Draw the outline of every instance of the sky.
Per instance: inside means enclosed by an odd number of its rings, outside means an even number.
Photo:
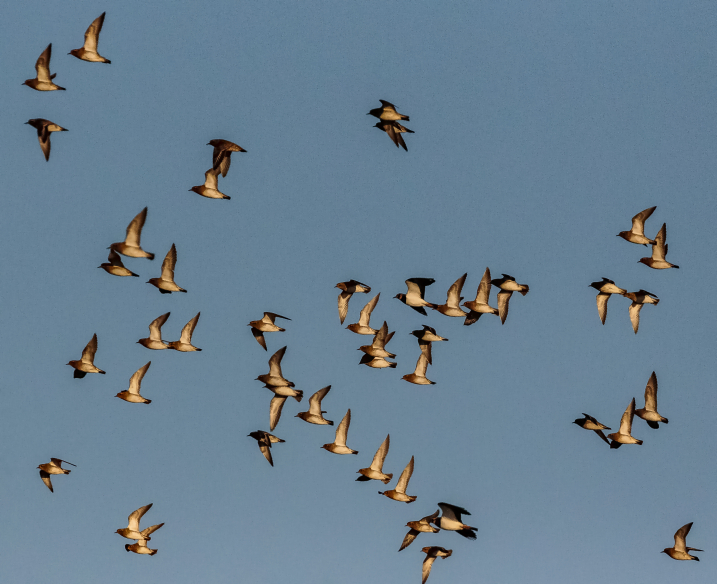
[[[8,4],[0,26],[0,60],[5,84],[0,152],[4,197],[0,291],[3,372],[1,419],[4,574],[8,581],[210,583],[419,582],[424,545],[453,549],[452,557],[435,562],[429,582],[553,583],[591,581],[713,583],[717,545],[714,306],[708,301],[717,284],[712,237],[716,215],[715,6],[713,2],[490,2],[128,2],[28,2]],[[488,314],[470,327],[431,310],[425,318],[394,299],[411,276],[436,278],[425,298],[442,304],[450,284],[467,271],[463,297],[471,300],[486,266],[530,286],[527,296],[513,295],[506,323]],[[632,397],[640,407],[651,372],[657,374],[659,412],[670,421],[655,431],[636,416],[632,433],[645,444],[610,450],[597,436],[571,423],[585,411],[615,430]],[[287,442],[273,446],[273,469],[247,434],[269,428],[269,393],[257,380],[272,353],[284,346],[283,373],[306,395],[301,404],[288,400],[274,434]],[[372,340],[345,330],[375,293],[381,292],[371,323],[388,322],[397,369],[360,368],[358,347]],[[423,535],[398,554],[408,522],[432,514],[440,501],[466,508],[479,535],[475,542],[450,532]],[[383,484],[354,482],[388,433],[392,444],[383,469],[396,476],[415,455],[410,506],[377,495]],[[96,269],[145,205],[149,208],[141,244],[156,260],[122,258],[140,278],[118,278]],[[637,262],[651,251],[614,236],[629,227],[632,215],[657,205],[645,228],[651,237],[667,222],[668,259],[681,268],[657,271]],[[626,289],[653,291],[661,303],[643,308],[638,335],[631,330],[626,298],[612,297],[605,326],[600,324],[591,283],[604,276]],[[348,443],[359,455],[337,456],[320,448],[333,441],[335,427],[309,425],[294,416],[326,384],[333,387],[321,406],[336,424],[352,409]],[[232,200],[209,200],[190,192],[211,165],[210,140],[219,137],[243,146],[219,186]],[[162,334],[169,341],[201,310],[193,341],[203,352],[151,351],[136,343],[158,315],[171,312]],[[126,553],[118,530],[132,510],[153,502],[141,525],[166,524],[152,536],[153,557]],[[426,323],[450,341],[433,345],[432,386],[411,385],[400,378],[414,369],[420,351],[410,332]],[[383,98],[410,116],[407,153],[395,147],[367,113]],[[54,45],[50,69],[66,91],[38,92],[21,85],[50,41]],[[106,10],[98,50],[113,64],[85,63],[66,54],[82,45],[84,30]],[[159,275],[162,259],[174,242],[178,252],[175,281],[189,293],[163,295],[145,281]],[[679,527],[694,521],[687,545],[702,549],[701,562],[675,562],[662,553]],[[266,353],[245,326],[266,310],[287,316],[286,332],[266,334]],[[69,366],[96,332],[99,342],[95,363],[108,374],[75,379]],[[373,292],[353,296],[345,324],[338,323],[336,283],[353,279],[369,284]],[[47,118],[70,131],[53,134],[51,160],[44,161],[30,118]],[[133,373],[151,359],[141,390],[150,406],[116,400]],[[54,457],[74,462],[71,475],[53,477],[54,494],[42,484],[36,467]]]

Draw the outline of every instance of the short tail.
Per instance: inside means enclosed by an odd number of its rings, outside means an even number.
[[[524,285],[520,292],[524,297],[529,291],[529,287],[528,285]]]
[[[153,400],[145,399],[147,400],[143,403],[147,404],[150,404],[152,401]]]
[[[397,363],[389,363],[389,368],[395,368],[397,367]]]
[[[155,254],[153,253],[149,253],[147,257],[149,260],[153,260],[155,258]]]
[[[387,478],[382,480],[382,481],[384,484],[388,484],[392,479],[393,475],[392,473],[386,475],[387,477]]]
[[[294,397],[295,398],[297,402],[301,402],[301,401],[303,397],[303,391],[299,390],[295,390],[296,394]]]
[[[224,195],[223,194],[223,199],[228,200],[232,199],[231,198],[230,196]]]

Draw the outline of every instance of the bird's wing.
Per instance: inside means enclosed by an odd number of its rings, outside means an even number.
[[[632,219],[632,232],[639,235],[644,235],[644,222],[649,218],[656,208],[657,207],[652,207],[642,211],[636,215]]]
[[[49,473],[43,470],[40,470],[39,473],[44,484],[48,487],[51,492],[55,492],[54,491]]]
[[[649,379],[645,389],[645,409],[649,411],[657,411],[657,401],[656,397],[658,385],[655,372],[654,371]]]
[[[396,106],[389,102],[381,99],[379,100],[383,107],[383,109],[386,109],[396,111],[395,106],[396,108]]]
[[[509,307],[509,302],[512,295],[512,291],[505,291],[501,290],[497,295],[499,316],[503,325],[508,315]]]
[[[595,430],[595,432],[603,441],[609,445],[610,443],[608,439],[606,437],[602,430]]]
[[[397,139],[400,145],[406,152],[408,151],[406,143],[401,134],[402,133],[398,133],[397,135],[396,133]]]
[[[396,133],[394,125],[389,121],[385,121],[380,127],[385,131],[396,146],[397,147],[399,146],[399,142],[400,134]]]
[[[269,375],[274,376],[283,377],[281,367],[281,362],[287,347],[285,346],[274,353],[269,360],[269,364],[270,370]]]
[[[102,28],[105,16],[105,11],[100,16],[95,19],[88,28],[85,35],[84,49],[91,52],[97,52],[98,38]]]
[[[395,489],[397,492],[405,494],[406,490],[414,469],[414,458],[413,455],[410,461],[401,474]]]
[[[371,314],[377,303],[381,294],[379,293],[366,304],[360,312],[359,323],[362,326],[369,326],[370,318]]]
[[[398,551],[401,551],[410,545],[416,538],[420,533],[420,532],[411,528],[404,538],[401,546]]]
[[[180,342],[186,344],[191,344],[191,338],[201,313],[197,313],[197,315],[192,319],[183,327],[180,338]]]
[[[611,294],[598,293],[596,298],[598,311],[600,319],[604,326],[606,318],[607,312],[607,304]]]
[[[160,523],[162,524],[153,525],[145,529],[140,532],[141,534],[145,539],[145,540],[150,539],[149,536],[155,531],[161,528],[164,524],[165,523]]]
[[[421,377],[425,377],[427,369],[428,363],[428,359],[426,355],[422,352],[418,359],[417,364],[415,370],[415,375]]]
[[[663,223],[662,227],[655,237],[655,243],[652,247],[652,260],[664,260],[667,253],[667,247],[665,243],[666,237],[666,225],[667,224]]]
[[[173,243],[164,260],[162,266],[161,275],[161,279],[169,281],[174,281],[174,271],[177,259],[177,255],[176,248],[175,244]]]
[[[38,138],[41,149],[47,161],[49,160],[51,148],[50,133],[47,129],[47,125],[42,125],[38,130]]]
[[[73,464],[61,459],[55,458],[51,458],[51,460],[56,466],[61,467],[62,462],[63,463],[72,465],[73,466],[77,466]]]
[[[135,247],[140,247],[141,232],[147,217],[147,206],[140,213],[136,215],[127,227],[125,242],[128,246]]]
[[[419,339],[418,343],[421,350],[422,356],[425,356],[426,360],[427,360],[428,364],[432,364],[432,341],[424,341]],[[424,373],[425,375],[425,370]]]
[[[139,524],[140,520],[145,513],[151,508],[153,504],[151,503],[147,505],[142,507],[141,507],[130,514],[128,518],[128,527],[130,530],[139,531]]]
[[[275,395],[272,399],[270,403],[270,429],[272,432],[277,425],[281,415],[282,409],[287,398],[282,396],[277,396]]]
[[[273,468],[273,460],[270,448],[271,448],[271,444],[270,440],[265,437],[258,440],[259,449]]]
[[[120,255],[113,249],[112,250],[111,248],[108,256],[108,260],[111,265],[120,267],[124,267],[123,263],[122,263]]]
[[[151,364],[151,361],[142,367],[135,372],[131,377],[129,381],[129,392],[132,394],[139,395],[140,393],[141,382],[143,378]]]
[[[340,319],[342,325],[347,315],[348,309],[348,304],[352,294],[342,290],[338,297],[338,308]]]
[[[81,360],[88,363],[93,363],[94,358],[98,347],[97,335],[95,333],[90,341],[83,350]]]
[[[312,395],[309,401],[309,413],[316,415],[321,415],[321,402],[322,400],[330,390],[331,386],[330,385],[321,389]]]
[[[447,297],[446,304],[451,307],[455,308],[459,308],[459,304],[462,297],[460,296],[467,274],[466,273],[458,279],[449,289],[447,293]]]
[[[349,408],[346,414],[340,423],[336,431],[335,445],[346,446],[347,436],[348,431],[351,420],[351,411]]]
[[[422,298],[424,297],[425,291],[426,286],[433,284],[435,280],[431,278],[411,278],[405,281],[408,289],[407,295],[418,294]]]
[[[287,320],[292,320],[287,317],[282,316],[278,314],[269,312],[264,312],[264,316],[261,320],[270,324],[274,324],[276,318],[279,318]]]
[[[264,349],[266,352],[267,348],[267,347],[265,339],[262,331],[259,330],[254,327],[251,327],[251,331],[254,337],[257,341]]]
[[[435,556],[427,555],[423,562],[422,569],[422,584],[425,584],[430,574],[432,565],[435,560]]]
[[[640,311],[644,305],[633,301],[629,308],[629,314],[633,329],[636,334],[638,332],[640,317]]]
[[[384,349],[387,342],[388,330],[387,323],[385,320],[382,326],[374,336],[372,343],[372,347],[376,349]]]
[[[691,528],[693,523],[691,522],[681,527],[676,533],[674,537],[675,543],[674,547],[675,551],[679,551],[686,552],[686,538]]]
[[[150,323],[149,327],[150,335],[150,339],[156,341],[161,341],[161,328],[167,320],[171,312],[168,312],[158,317]]]
[[[389,449],[390,443],[390,435],[387,435],[386,439],[383,442],[375,454],[375,455],[370,466],[370,468],[379,472],[382,472],[382,467]]]
[[[475,300],[477,303],[488,304],[489,300],[490,293],[491,287],[491,277],[489,268],[487,267],[482,278],[477,291]]]
[[[205,171],[205,181],[204,186],[209,189],[218,190],[218,176],[219,170],[212,169]]]
[[[635,399],[633,398],[621,418],[619,430],[619,434],[631,435],[631,428],[634,415],[635,407]]]
[[[443,512],[443,516],[450,520],[461,522],[461,514],[470,515],[468,511],[460,507],[453,505],[445,503],[439,503],[438,505]]]
[[[39,57],[36,62],[35,68],[37,73],[37,81],[49,83],[51,82],[51,77],[49,67],[52,49],[52,43],[50,43]]]

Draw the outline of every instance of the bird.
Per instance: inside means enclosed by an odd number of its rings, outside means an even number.
[[[266,384],[264,387],[268,389],[274,393],[276,397],[293,397],[297,402],[301,402],[303,398],[303,391],[284,385],[282,386],[275,386]],[[273,429],[273,427],[269,429]]]
[[[431,343],[435,341],[448,341],[448,339],[437,335],[436,330],[433,328],[423,324],[423,330],[413,330],[410,334],[417,337],[419,346],[422,352],[426,357],[429,364],[432,364],[431,347]]]
[[[149,338],[144,338],[137,341],[140,344],[149,349],[156,350],[162,350],[170,348],[167,343],[161,339],[161,328],[165,323],[170,315],[170,311],[158,317],[150,323],[149,328],[150,334]]]
[[[147,539],[147,540],[152,539],[148,536],[143,536],[139,529],[139,524],[142,517],[152,506],[154,504],[150,503],[132,512],[128,518],[128,527],[117,529],[115,533],[117,533],[123,537],[136,540]]]
[[[398,113],[395,106],[390,102],[380,99],[382,106],[381,108],[376,108],[369,111],[367,115],[372,115],[384,121],[394,121],[401,120],[410,121],[409,116]]]
[[[264,386],[274,392],[275,394],[270,403],[270,430],[273,431],[278,423],[287,397],[294,397],[299,403],[303,397],[303,391],[293,389],[287,386],[280,386],[276,387],[268,385]]]
[[[466,273],[454,282],[447,292],[447,296],[446,303],[442,305],[436,305],[432,306],[433,309],[447,316],[454,317],[466,317],[467,315],[459,306],[460,302],[464,298],[460,296],[467,274]]]
[[[358,451],[353,450],[346,445],[347,435],[351,419],[351,411],[349,408],[336,430],[335,441],[329,444],[325,444],[320,448],[323,448],[330,452],[337,454],[353,454],[357,455]]]
[[[108,273],[112,275],[124,277],[125,276],[130,276],[139,277],[139,275],[131,271],[125,267],[118,253],[111,248],[108,257],[108,263],[103,263],[97,268],[102,268]]]
[[[397,368],[397,363],[388,361],[383,357],[374,357],[365,353],[362,357],[359,363],[360,364],[366,365],[372,368]]]
[[[675,543],[673,548],[666,548],[660,553],[665,553],[675,560],[692,560],[699,561],[698,557],[689,554],[690,551],[704,551],[696,548],[686,547],[686,538],[693,524],[693,521],[681,527],[675,534],[674,537]]]
[[[342,290],[338,297],[338,308],[341,324],[343,324],[347,314],[349,301],[353,293],[368,293],[371,291],[371,287],[352,279],[350,281],[338,283],[335,287]]]
[[[632,300],[632,302],[629,308],[629,315],[635,335],[638,332],[640,320],[640,312],[644,304],[652,304],[657,305],[659,302],[659,298],[655,295],[642,289],[636,292],[628,292],[622,295]]]
[[[474,540],[477,538],[476,534],[477,528],[464,524],[461,519],[461,515],[471,515],[468,511],[463,508],[447,503],[439,503],[438,505],[443,512],[442,516],[435,520],[433,523],[441,529],[451,531],[455,531],[460,535],[468,539]]]
[[[650,258],[641,258],[637,263],[642,263],[653,269],[664,269],[675,268],[679,269],[679,266],[667,262],[665,258],[668,252],[668,246],[665,241],[666,239],[666,224],[664,223],[655,237],[655,241],[652,247],[652,254]]]
[[[421,532],[432,533],[437,533],[440,529],[431,524],[438,516],[440,512],[438,510],[431,515],[424,517],[418,521],[411,521],[406,524],[410,529],[404,538],[398,551],[400,552],[411,544]]]
[[[285,329],[275,325],[275,319],[279,318],[287,320],[292,320],[275,313],[265,312],[263,318],[259,320],[252,321],[247,325],[251,327],[251,332],[259,344],[263,347],[266,352],[267,348],[263,332],[284,332]]]
[[[361,475],[355,480],[358,481],[379,480],[385,484],[387,484],[391,481],[393,474],[391,473],[383,473],[383,465],[390,446],[390,434],[386,437],[375,454],[370,467],[360,469],[357,473]]]
[[[258,376],[256,379],[263,382],[268,385],[277,386],[285,386],[294,387],[295,384],[285,379],[282,374],[281,363],[287,347],[285,346],[274,353],[268,362],[270,369],[269,373]]]
[[[375,335],[378,331],[370,326],[370,318],[373,310],[378,302],[380,296],[380,292],[366,304],[360,312],[359,321],[358,323],[351,324],[346,327],[349,330],[357,334],[366,335]]]
[[[200,316],[200,311],[195,317],[188,322],[183,328],[179,340],[167,343],[168,348],[183,352],[187,352],[202,351],[202,349],[194,346],[191,343],[192,336]]]
[[[635,411],[635,400],[634,397],[623,414],[618,432],[610,434],[607,436],[611,441],[610,448],[615,449],[619,448],[622,444],[633,444],[642,445],[644,441],[634,438],[631,434],[632,424]]]
[[[406,494],[406,490],[414,469],[414,458],[413,455],[410,461],[401,474],[396,485],[395,489],[390,490],[378,493],[396,501],[409,503],[413,502],[418,498],[415,496],[410,496]]]
[[[114,396],[130,403],[137,403],[150,404],[152,400],[147,399],[140,395],[140,389],[142,380],[152,362],[150,361],[134,373],[129,380],[129,389],[119,393]]]
[[[60,466],[63,462],[73,466],[77,466],[73,464],[58,458],[51,458],[51,462],[40,464],[37,468],[41,469],[39,473],[42,480],[49,490],[54,493],[54,490],[51,482],[50,475],[67,474],[71,472],[69,469],[64,469]]]
[[[397,294],[395,297],[421,314],[427,316],[424,306],[437,309],[437,305],[427,302],[424,298],[425,288],[436,281],[432,278],[411,278],[405,281],[408,289],[406,294]]]
[[[602,431],[606,429],[608,430],[612,429],[600,423],[593,417],[587,414],[583,413],[584,418],[576,419],[573,423],[587,430],[592,430],[604,441],[609,445],[610,443]]]
[[[231,200],[230,196],[226,195],[218,190],[218,177],[219,171],[214,169],[210,169],[205,172],[205,184],[198,186],[194,186],[188,190],[207,198],[218,199],[222,199]]]
[[[501,320],[501,324],[504,324],[509,310],[509,302],[513,292],[518,291],[524,296],[529,292],[529,285],[522,285],[517,283],[513,277],[506,274],[502,274],[502,278],[491,280],[491,284],[497,287],[502,291],[497,294],[499,316]]]
[[[51,147],[50,136],[51,132],[69,131],[67,129],[60,126],[49,120],[39,118],[37,119],[32,119],[24,123],[30,125],[36,129],[39,142],[46,161],[49,161]]]
[[[653,207],[643,210],[632,218],[632,227],[630,231],[623,231],[616,235],[631,243],[647,245],[648,244],[653,244],[656,242],[644,236],[644,223],[649,218],[656,208],[654,205]]]
[[[146,220],[148,207],[145,207],[140,213],[135,216],[126,229],[126,237],[124,242],[114,243],[108,248],[118,253],[128,257],[154,259],[155,254],[146,252],[141,248],[140,241],[142,229]]]
[[[627,291],[615,285],[614,281],[608,279],[603,276],[602,281],[597,281],[590,284],[589,287],[593,287],[594,289],[598,290],[598,294],[596,298],[599,317],[603,325],[605,324],[607,309],[607,304],[609,299],[612,294],[617,294],[624,295]]]
[[[655,372],[653,371],[649,379],[645,389],[645,407],[634,411],[636,415],[646,421],[649,426],[654,429],[659,429],[659,422],[668,423],[668,419],[661,416],[657,411],[657,393],[658,385]]]
[[[82,48],[71,50],[69,54],[74,56],[79,59],[90,62],[97,62],[109,64],[112,62],[98,54],[97,49],[99,35],[102,29],[105,16],[104,12],[93,21],[85,32],[84,43]]]
[[[385,345],[392,339],[394,332],[388,333],[388,328],[385,320],[380,329],[375,333],[373,341],[371,345],[365,345],[358,348],[368,356],[376,358],[377,357],[385,359],[388,358],[395,358],[396,355],[389,352],[385,349]]]
[[[436,383],[426,378],[426,372],[429,360],[427,355],[423,352],[422,348],[422,352],[418,359],[414,372],[403,376],[402,379],[414,384],[425,385],[432,385]],[[430,355],[430,348],[427,354]]]
[[[125,544],[125,550],[128,552],[133,552],[138,554],[155,555],[158,550],[156,549],[149,549],[146,544],[150,538],[150,534],[162,527],[165,523],[160,523],[162,524],[154,525],[143,530],[140,534],[144,537],[140,539],[134,544]]]
[[[436,557],[440,557],[444,559],[452,555],[452,550],[446,550],[445,548],[438,546],[428,546],[423,548],[422,547],[422,552],[427,554],[427,555],[423,562],[422,569],[422,584],[425,584],[430,574],[433,563]]]
[[[221,172],[222,176],[226,177],[228,171],[231,163],[231,152],[247,152],[246,150],[231,141],[219,139],[213,139],[206,145],[210,145],[214,147],[213,154],[213,170]]]
[[[51,75],[49,70],[52,48],[52,43],[50,43],[36,61],[35,67],[37,75],[35,79],[28,79],[21,85],[26,85],[39,91],[65,90],[65,88],[57,85],[51,80],[55,78],[56,73]]]
[[[321,404],[322,400],[331,389],[331,384],[321,389],[311,396],[309,403],[310,408],[308,412],[303,412],[299,413],[294,417],[298,417],[309,423],[320,425],[334,425],[334,421],[326,420],[323,416],[324,411],[321,410]]]
[[[105,374],[105,372],[94,365],[94,359],[97,349],[98,344],[96,335],[95,333],[84,349],[80,360],[70,360],[67,365],[71,366],[75,369],[74,374],[74,378],[84,378],[87,373],[94,373]]]
[[[161,278],[152,278],[147,282],[153,285],[159,289],[160,293],[166,294],[174,292],[182,292],[186,293],[187,291],[176,284],[174,280],[174,272],[177,259],[177,254],[175,244],[173,243],[162,264]]]
[[[462,304],[470,310],[469,314],[465,317],[464,325],[468,326],[478,321],[482,314],[490,314],[499,315],[498,309],[489,306],[489,300],[491,288],[491,276],[489,268],[487,267],[477,289],[476,296],[474,301],[467,301]]]
[[[265,431],[259,431],[250,432],[248,436],[257,440],[260,450],[266,459],[273,468],[273,460],[271,452],[271,443],[282,443],[286,441],[279,438]]]
[[[375,124],[375,127],[387,133],[387,134],[397,147],[401,146],[407,152],[407,146],[401,134],[404,133],[416,133],[394,120],[382,120]]]

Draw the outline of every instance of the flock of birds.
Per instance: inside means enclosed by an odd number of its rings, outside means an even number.
[[[526,295],[530,288],[506,274],[493,280],[487,267],[478,285],[474,300],[463,302],[462,290],[468,274],[464,274],[448,288],[445,304],[430,303],[425,297],[427,287],[435,283],[433,278],[410,278],[406,280],[407,292],[393,297],[426,317],[426,307],[449,317],[462,318],[465,326],[473,325],[485,314],[497,315],[504,325],[507,318],[510,300],[514,292]],[[645,390],[645,408],[635,409],[634,397],[621,418],[619,430],[607,436],[602,431],[611,429],[587,414],[573,422],[584,429],[593,431],[614,450],[625,444],[643,444],[632,436],[632,422],[635,414],[655,429],[669,421],[657,412],[657,378],[653,371]],[[373,336],[372,343],[358,347],[363,353],[360,363],[376,369],[396,368],[395,355],[385,349],[394,334],[385,321],[378,330],[370,325],[371,315],[379,300],[380,292],[361,309],[358,322],[345,327],[356,334]],[[475,541],[477,528],[462,523],[462,515],[471,515],[466,509],[442,501],[434,513],[406,524],[409,529],[398,551],[408,548],[420,533],[454,532]],[[125,241],[111,244],[107,263],[98,266],[115,277],[139,277],[124,265],[121,257],[154,259],[154,255],[141,248],[141,235],[147,216],[146,206],[127,226]],[[270,402],[269,429],[273,432],[278,423],[287,397],[302,402],[303,392],[283,376],[281,362],[287,346],[274,353],[269,360],[269,372],[256,378],[274,394]],[[679,268],[667,261],[666,224],[662,226],[653,240],[644,235],[644,224],[656,208],[652,207],[633,216],[631,229],[617,235],[632,243],[652,246],[651,257],[638,260],[652,269]],[[218,190],[218,176],[226,177],[233,152],[247,152],[232,141],[214,139],[208,143],[213,147],[212,166],[205,172],[205,183],[189,190],[207,198],[231,199]],[[638,333],[640,312],[644,304],[658,304],[658,296],[646,291],[628,292],[606,278],[589,285],[598,290],[597,305],[600,321],[605,324],[608,300],[613,293],[631,299],[629,313],[634,332]],[[168,342],[162,339],[162,327],[171,315],[167,311],[149,324],[149,337],[136,341],[151,350],[202,351],[192,344],[192,336],[199,320],[200,312],[183,327],[179,340]],[[410,332],[417,338],[420,351],[415,369],[401,378],[418,386],[436,384],[426,377],[427,367],[432,364],[432,342],[449,341],[437,333],[435,328],[423,324],[423,329]],[[140,530],[140,520],[153,504],[147,504],[129,514],[128,527],[115,530],[118,534],[137,543],[125,545],[126,551],[153,556],[158,550],[147,547],[152,535],[163,523]],[[375,127],[386,132],[395,145],[407,148],[402,134],[413,132],[399,122],[409,120],[409,116],[397,112],[393,104],[381,99],[381,106],[368,112],[379,120]],[[104,12],[86,29],[84,46],[69,53],[79,59],[90,62],[112,63],[97,52],[98,40],[105,16]],[[388,434],[376,452],[369,466],[358,470],[358,481],[376,480],[388,485],[394,473],[384,473],[383,467],[391,442]],[[149,280],[162,294],[187,291],[174,282],[177,248],[172,244],[163,261],[160,276]],[[24,84],[38,91],[65,90],[54,83],[55,74],[50,74],[51,43],[36,61],[37,78],[25,80]],[[69,361],[76,378],[83,378],[88,373],[106,374],[94,364],[98,343],[96,333],[84,349],[80,359]],[[333,426],[334,422],[325,418],[322,403],[331,389],[330,385],[315,392],[309,400],[309,410],[295,415],[308,423]],[[285,331],[275,323],[277,319],[291,320],[276,313],[265,312],[262,318],[248,323],[255,340],[266,351],[265,333]],[[410,459],[393,488],[378,493],[395,501],[411,503],[418,497],[406,493],[414,468],[414,457]],[[339,283],[338,309],[341,325],[346,320],[352,294],[371,292],[371,287],[356,280]],[[352,412],[349,408],[336,430],[334,441],[321,446],[329,452],[341,455],[359,453],[346,445]],[[150,361],[137,370],[129,379],[129,388],[115,396],[128,402],[148,405],[152,402],[140,394],[142,380],[151,365]],[[50,133],[67,130],[47,119],[37,118],[26,122],[36,128],[41,148],[46,160],[50,157]],[[701,551],[686,546],[685,539],[691,527],[690,523],[677,530],[674,547],[663,549],[664,553],[677,560],[699,560],[689,551]],[[272,445],[285,441],[264,430],[250,432],[266,460],[273,466]],[[51,476],[70,474],[61,464],[74,464],[52,457],[51,462],[39,465],[41,479],[52,493]],[[452,551],[439,546],[427,546],[422,549],[426,556],[423,562],[422,583],[426,582],[435,559],[451,557]],[[498,288],[496,308],[489,305],[492,286]]]

